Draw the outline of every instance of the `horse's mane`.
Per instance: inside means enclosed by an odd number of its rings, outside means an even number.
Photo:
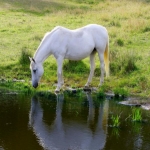
[[[56,31],[61,28],[63,27],[59,26],[56,26],[54,29],[49,32],[45,33],[44,38],[42,39],[40,44],[34,55],[34,58],[37,56],[40,49],[40,45],[41,47],[42,43],[43,45],[45,40],[48,36],[49,35],[51,34],[51,35]]]

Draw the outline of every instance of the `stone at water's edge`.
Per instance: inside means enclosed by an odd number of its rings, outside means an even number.
[[[74,93],[78,92],[77,91],[77,89],[69,87],[68,86],[67,91]]]
[[[95,87],[88,87],[90,88],[85,87],[82,89],[86,92],[87,91],[88,92],[97,91],[97,88]]]
[[[142,108],[146,110],[150,110],[150,104],[144,104],[140,106],[142,107],[140,108]]]
[[[129,103],[129,101],[123,101],[118,103],[121,104],[129,106],[133,106],[140,107],[141,105],[142,104]]]
[[[140,104],[140,102],[138,103],[133,102],[129,100],[127,101],[123,101],[118,103],[121,104],[129,106],[141,107],[141,108],[146,110],[150,110],[150,104]]]

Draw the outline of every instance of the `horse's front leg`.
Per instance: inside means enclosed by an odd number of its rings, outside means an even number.
[[[57,76],[58,80],[57,87],[55,90],[55,92],[59,92],[63,83],[64,83],[62,74],[62,70],[63,62],[64,58],[62,57],[58,57],[57,62]]]

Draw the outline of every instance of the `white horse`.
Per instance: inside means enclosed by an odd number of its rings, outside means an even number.
[[[58,82],[57,87],[55,91],[58,92],[61,88],[64,82],[63,77],[62,68],[64,59],[75,60],[80,60],[90,56],[90,73],[86,84],[84,86],[88,88],[92,80],[92,79],[94,72],[95,66],[94,57],[96,52],[98,52],[98,55],[100,60],[101,70],[101,75],[100,84],[101,86],[104,81],[104,73],[106,69],[106,76],[109,76],[109,40],[108,33],[105,27],[95,24],[91,24],[81,28],[73,30],[68,29],[60,26],[55,27],[51,32],[46,33],[33,57],[34,58],[30,58],[31,63],[30,66],[32,77],[32,84],[35,89],[38,85],[39,81],[44,71],[43,67],[43,63],[47,57],[53,54],[57,61],[57,70]]]

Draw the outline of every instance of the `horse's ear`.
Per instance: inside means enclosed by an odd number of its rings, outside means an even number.
[[[29,57],[30,62],[33,60],[31,59],[33,58]]]
[[[34,59],[34,58],[29,57],[29,58],[31,62],[34,61],[32,62],[36,63]]]

